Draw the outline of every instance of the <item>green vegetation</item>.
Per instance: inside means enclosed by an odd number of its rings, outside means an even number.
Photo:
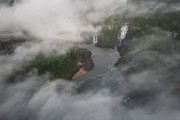
[[[151,15],[143,17],[137,17],[129,19],[130,24],[133,26],[138,27],[142,29],[146,29],[146,28],[150,29],[151,28],[158,27],[166,31],[172,31],[179,32],[180,28],[179,21],[180,23],[180,13],[178,12],[171,12],[167,13],[163,13],[165,14],[159,13],[158,13]]]
[[[131,39],[137,37],[142,37],[145,35],[152,34],[153,32],[153,28],[159,28],[165,31],[173,32],[174,33],[180,33],[180,12],[170,12],[166,13],[158,13],[150,15],[136,17],[130,18],[120,18],[116,17],[116,18],[107,19],[104,24],[118,26],[117,29],[110,30],[108,29],[107,28],[102,30],[100,35],[98,39],[98,43],[97,46],[100,47],[111,47],[111,48],[117,45],[118,43],[117,37],[119,30],[120,32],[121,27],[125,22],[129,22],[129,28],[128,33],[126,37],[127,39]],[[175,37],[179,39],[180,35],[179,34]]]
[[[119,31],[120,31],[121,27],[126,21],[125,19],[121,18],[114,16],[116,17],[112,17],[108,18],[103,24],[100,25],[105,26],[101,29],[103,30],[101,31],[99,36],[98,37],[98,43],[96,45],[97,47],[108,48],[113,48],[119,44],[119,40],[117,39]],[[113,27],[113,29],[109,30],[108,25],[114,26]]]
[[[110,48],[114,48],[119,42],[117,38],[117,37],[119,30],[113,29],[114,30],[110,30],[106,28],[107,29],[104,29],[102,30],[100,35],[98,37],[98,44],[97,42],[96,46],[101,47]]]
[[[77,62],[82,60],[86,58],[91,56],[91,52],[89,50],[82,48],[75,48],[63,55],[53,55],[46,57],[45,55],[41,54],[38,55],[29,65],[25,67],[25,71],[31,71],[33,69],[37,69],[39,75],[40,75],[44,74],[48,72],[52,74],[53,78],[57,78],[70,79],[79,69],[77,65]]]

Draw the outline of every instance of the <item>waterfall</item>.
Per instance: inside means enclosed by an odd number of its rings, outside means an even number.
[[[94,34],[93,37],[93,43],[97,44],[95,43],[99,42],[97,40],[97,34]]]

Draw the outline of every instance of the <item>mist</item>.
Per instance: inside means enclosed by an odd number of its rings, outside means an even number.
[[[114,71],[110,74],[97,79],[99,82],[100,87],[96,87],[97,83],[92,87],[88,88],[89,90],[78,93],[73,93],[77,89],[75,84],[68,84],[65,82],[57,80],[57,81],[43,83],[46,77],[30,77],[24,82],[11,86],[6,86],[4,91],[1,85],[1,91],[6,95],[1,95],[0,115],[1,119],[10,120],[32,119],[43,120],[59,120],[57,119],[66,120],[79,120],[84,119],[91,120],[89,119],[98,120],[102,119],[107,120],[115,120],[119,119],[126,120],[135,120],[142,119],[146,120],[153,119],[163,120],[167,120],[171,119],[178,120],[180,116],[179,115],[177,104],[179,103],[177,99],[169,94],[163,93],[159,93],[158,97],[157,97],[155,102],[149,104],[144,108],[137,108],[130,111],[121,104],[121,100],[123,99],[123,95],[127,90],[129,88],[123,80],[122,74],[121,76],[118,71]],[[113,85],[117,85],[116,89],[113,93],[112,91],[115,86]],[[59,86],[66,86],[63,88]]]
[[[161,81],[165,79],[170,79],[169,76],[171,68],[175,66],[179,66],[180,54],[178,53],[173,53],[169,55],[160,54],[153,51],[149,50],[157,41],[161,43],[172,39],[167,31],[155,30],[156,34],[155,33],[143,37],[142,39],[150,42],[148,42],[139,44],[127,53],[127,57],[134,59],[128,64],[121,65],[116,69],[102,76],[98,76],[93,79],[87,78],[86,82],[81,84],[74,82],[68,82],[65,80],[51,80],[49,74],[42,75],[30,74],[22,78],[20,77],[18,82],[13,84],[6,83],[6,80],[16,71],[20,70],[23,65],[34,59],[37,54],[42,53],[46,55],[57,54],[63,54],[69,50],[75,44],[85,42],[86,40],[79,37],[79,33],[89,33],[89,34],[97,32],[95,25],[103,22],[110,17],[115,16],[132,18],[131,17],[143,16],[147,14],[152,14],[159,11],[163,12],[176,11],[180,10],[178,2],[175,4],[164,1],[158,1],[154,0],[150,1],[145,0],[138,3],[133,2],[133,0],[18,0],[11,5],[7,4],[6,1],[0,0],[0,36],[13,36],[26,38],[28,42],[17,46],[12,54],[8,55],[0,55],[0,119],[3,120],[150,120],[154,119],[159,120],[180,120],[179,109],[179,98],[170,93],[174,86],[167,88],[161,84]],[[122,103],[123,99],[126,94],[131,91],[139,88],[148,90],[154,88],[159,90],[156,95],[155,100],[149,103],[144,107],[140,107],[129,110]],[[154,63],[151,68],[128,75],[122,73],[130,67],[137,67],[145,58]],[[177,70],[172,80],[178,81],[180,77]],[[137,40],[139,38],[133,38]],[[122,72],[119,71],[120,68]]]

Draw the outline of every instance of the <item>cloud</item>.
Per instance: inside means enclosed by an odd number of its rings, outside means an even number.
[[[6,28],[13,28],[26,30],[34,35],[43,39],[49,40],[56,39],[67,41],[79,41],[79,39],[76,39],[78,34],[85,32],[90,32],[94,30],[93,25],[94,23],[103,21],[110,16],[118,14],[121,15],[125,14],[128,16],[132,16],[155,12],[157,10],[164,7],[169,9],[173,7],[171,6],[167,7],[167,3],[153,1],[149,2],[141,2],[137,5],[132,3],[127,0],[110,0],[112,1],[106,0],[93,0],[89,1],[85,0],[65,0],[67,1],[61,0],[44,0],[42,3],[42,0],[23,0],[12,7],[4,7],[0,9],[1,22],[0,29],[2,30]]]
[[[168,7],[168,10],[179,10],[178,7],[179,3],[176,5],[172,5],[168,6],[167,3],[154,1],[148,2],[143,2],[139,4],[132,3],[127,0],[45,0],[22,0],[11,6],[1,6],[0,11],[0,31],[2,32],[12,30],[15,34],[20,31],[25,31],[33,37],[33,40],[18,46],[17,47],[12,55],[0,55],[0,108],[0,119],[7,120],[21,120],[25,119],[30,120],[102,120],[141,120],[139,119],[148,120],[152,119],[163,120],[169,120],[170,118],[174,120],[180,120],[179,111],[177,111],[175,105],[179,104],[177,98],[172,95],[169,95],[167,91],[158,94],[156,101],[148,104],[148,107],[131,110],[127,110],[121,103],[124,96],[133,89],[141,87],[146,89],[151,87],[156,82],[158,87],[161,86],[156,80],[158,80],[170,71],[163,70],[166,66],[168,69],[178,65],[179,58],[179,54],[172,54],[168,57],[161,54],[149,54],[153,51],[145,51],[149,48],[163,39],[167,40],[168,37],[166,33],[161,36],[154,35],[146,36],[142,39],[151,40],[151,42],[147,42],[140,45],[127,54],[134,55],[134,60],[129,64],[135,66],[141,64],[139,61],[146,59],[157,62],[156,66],[159,62],[156,60],[157,55],[160,61],[168,65],[163,67],[160,69],[147,70],[128,76],[129,81],[125,79],[127,76],[122,76],[120,72],[115,70],[103,76],[96,78],[93,82],[89,81],[88,82],[78,86],[81,87],[85,84],[87,84],[86,90],[80,93],[77,92],[76,83],[69,83],[62,80],[49,81],[49,76],[39,76],[35,75],[29,76],[25,76],[22,81],[14,84],[7,84],[3,82],[15,69],[19,69],[22,65],[31,60],[40,52],[44,53],[48,55],[52,53],[62,54],[68,50],[74,43],[84,41],[78,37],[80,32],[95,32],[94,24],[97,23],[102,22],[109,17],[115,15],[121,16],[125,15],[130,17],[152,13],[160,9],[164,9]],[[150,109],[154,106],[153,111]],[[130,81],[132,84],[127,83]],[[87,86],[91,83],[91,86]]]
[[[15,69],[19,68],[24,63],[33,59],[35,55],[36,55],[40,52],[47,54],[47,55],[53,53],[61,54],[65,52],[72,47],[74,43],[78,43],[83,41],[83,39],[79,37],[79,33],[90,33],[95,31],[94,23],[103,21],[110,16],[114,14],[116,10],[121,4],[125,4],[126,0],[121,1],[117,0],[110,1],[108,0],[102,0],[98,1],[94,0],[93,1],[75,0],[42,0],[21,0],[17,2],[17,3],[10,7],[6,6],[0,7],[0,29],[1,33],[8,32],[10,31],[10,34],[19,34],[19,31],[25,31],[29,35],[24,37],[31,41],[21,45],[17,46],[13,55],[7,56],[0,56],[1,64],[0,66],[5,69],[1,69],[0,72],[1,76],[6,76],[10,73]],[[30,39],[29,36],[34,36]]]
[[[113,72],[104,76],[98,78],[97,81],[100,80],[100,82],[104,87],[95,92],[92,92],[96,89],[89,88],[89,91],[79,94],[73,93],[78,88],[75,88],[73,83],[70,84],[61,80],[50,82],[44,82],[49,78],[43,77],[39,77],[35,76],[29,77],[23,82],[13,85],[8,85],[3,91],[2,83],[0,87],[4,94],[0,98],[0,118],[8,120],[20,120],[25,119],[32,120],[30,119],[39,120],[59,120],[57,119],[66,120],[97,120],[101,119],[108,120],[137,120],[142,119],[147,120],[152,119],[165,120],[169,120],[169,118],[173,118],[174,120],[178,120],[180,116],[179,116],[178,112],[175,107],[178,103],[174,97],[170,95],[165,93],[159,94],[156,101],[148,104],[148,107],[143,108],[139,108],[131,110],[127,110],[121,103],[124,94],[118,91],[125,89],[127,89],[121,78],[118,71],[113,71]],[[116,94],[110,91],[114,88],[112,81],[112,75],[117,85],[119,84],[116,89]],[[63,85],[63,88],[59,91],[57,88]],[[94,87],[99,87],[98,85]]]

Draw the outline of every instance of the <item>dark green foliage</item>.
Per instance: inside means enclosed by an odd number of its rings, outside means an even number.
[[[165,14],[159,13],[158,13],[144,17],[139,17],[131,18],[129,21],[132,26],[138,27],[142,29],[148,28],[148,29],[156,27],[158,27],[164,30],[169,31],[174,31],[179,32],[180,28],[180,12],[171,12],[167,13],[163,13]]]
[[[119,42],[117,38],[117,37],[119,30],[117,29],[118,30],[115,29],[111,30],[107,29],[103,29],[101,32],[101,33],[98,38],[98,42],[96,46],[101,47],[110,48],[114,48]]]
[[[53,55],[46,57],[45,55],[41,54],[40,54],[32,61],[28,67],[26,67],[26,71],[29,71],[35,68],[36,69],[40,75],[45,73],[48,72],[52,74],[54,78],[58,78],[69,79],[73,76],[72,75],[76,73],[79,69],[76,64],[77,64],[77,61],[80,61],[84,59],[85,58],[90,57],[91,53],[89,50],[81,48],[76,48],[78,49],[74,49],[64,55]]]
[[[96,45],[97,47],[108,48],[113,48],[117,46],[118,43],[119,45],[119,40],[117,39],[119,31],[121,30],[121,26],[128,20],[123,19],[125,18],[113,17],[111,17],[105,21],[104,24],[105,25],[111,25],[114,27],[112,28],[114,29],[110,30],[106,27],[103,28],[99,36],[98,37],[98,43]]]
[[[145,35],[153,33],[152,32],[152,28],[159,28],[165,31],[168,31],[176,33],[180,33],[180,12],[171,12],[167,13],[158,13],[151,15],[147,15],[142,17],[126,18],[126,22],[129,22],[129,28],[127,36],[128,39],[131,39],[135,37],[141,37]],[[110,25],[118,26],[117,29],[110,30],[108,29],[107,28],[102,30],[100,35],[98,37],[98,41],[97,46],[99,47],[103,47],[112,48],[116,46],[119,42],[117,39],[118,32],[120,31],[121,27],[125,21],[125,19],[121,18],[114,18],[112,19],[108,19],[105,23],[105,24]]]

